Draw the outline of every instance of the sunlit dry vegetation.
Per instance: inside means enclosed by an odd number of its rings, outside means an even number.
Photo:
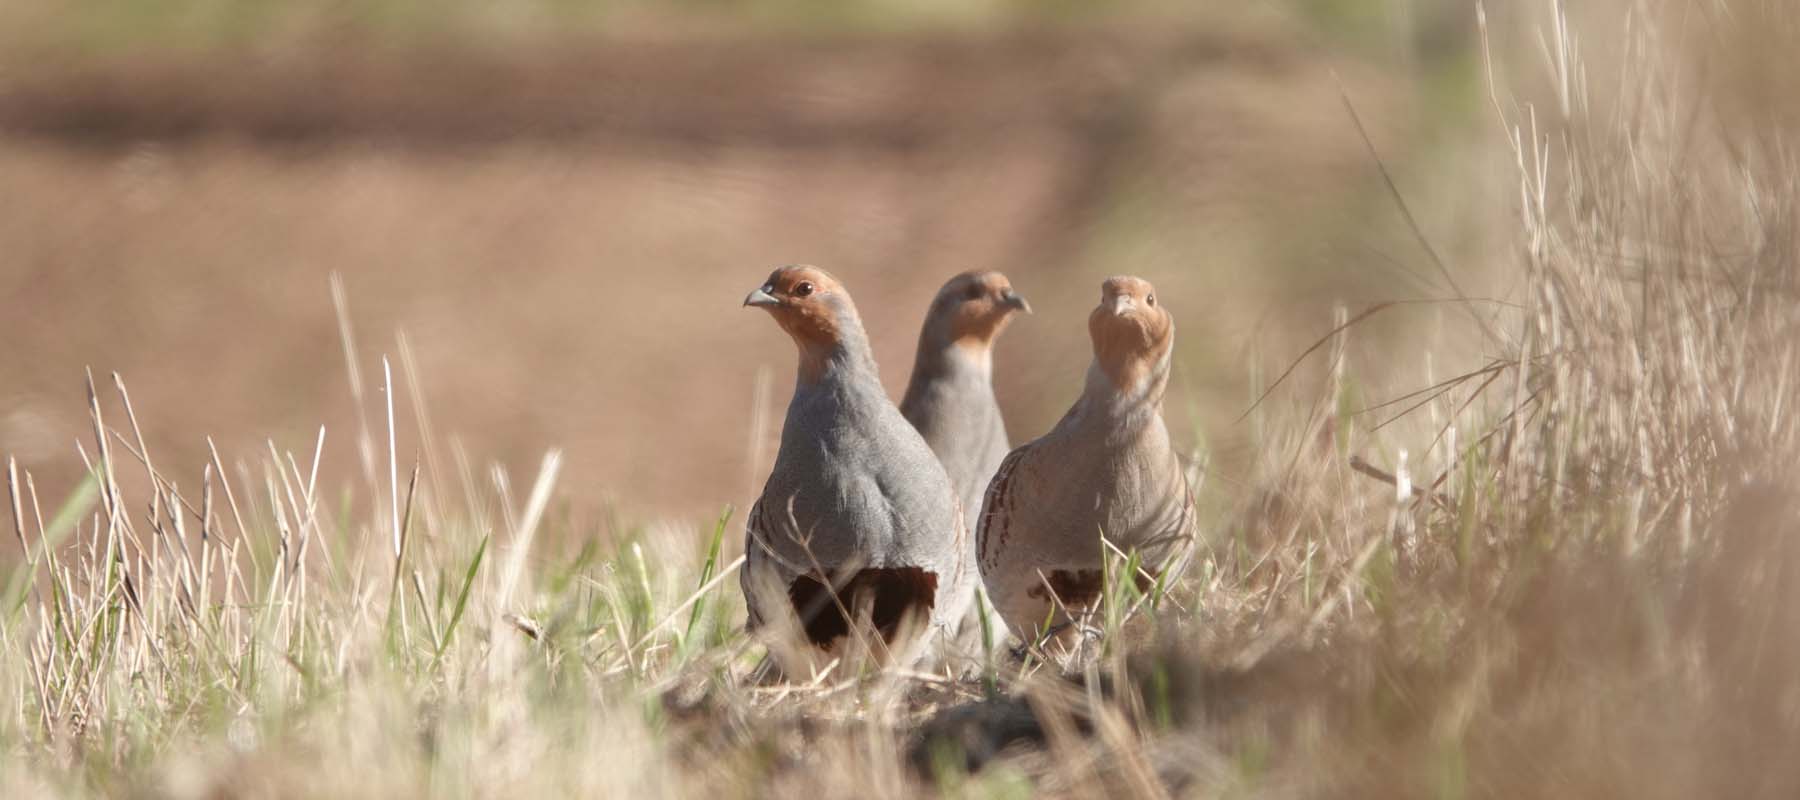
[[[1150,599],[1122,580],[1111,590],[1100,658],[1068,672],[1000,646],[975,677],[842,664],[784,684],[751,680],[769,647],[743,634],[737,582],[742,522],[730,507],[704,527],[619,524],[604,540],[559,536],[559,452],[525,475],[487,467],[435,436],[410,351],[397,349],[386,372],[350,374],[363,425],[300,451],[212,452],[198,485],[173,481],[145,441],[124,379],[90,377],[91,432],[73,453],[91,477],[65,498],[9,463],[10,529],[25,556],[8,572],[0,623],[0,791],[10,797],[56,794],[243,795],[901,795],[1358,796],[1795,797],[1800,787],[1800,471],[1800,195],[1790,98],[1761,98],[1767,76],[1788,73],[1800,23],[1778,3],[1631,4],[1619,18],[1542,21],[1535,62],[1484,49],[1484,124],[1498,132],[1514,222],[1488,265],[1448,263],[1415,227],[1450,338],[1361,340],[1368,324],[1422,302],[1348,306],[1314,349],[1288,354],[1240,425],[1255,432],[1256,463],[1239,475],[1196,467],[1205,544],[1183,577]],[[1361,373],[1375,360],[1430,363],[1422,386],[1373,386]],[[359,452],[360,474],[321,475],[317,451],[327,443]],[[341,338],[356,364],[355,298],[338,288]],[[1499,269],[1497,297],[1463,296],[1473,267]],[[1593,37],[1618,45],[1590,64],[1582,43]],[[1410,221],[1409,198],[1397,186],[1382,198]]]

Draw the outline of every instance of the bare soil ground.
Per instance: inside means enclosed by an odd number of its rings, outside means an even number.
[[[540,52],[346,51],[308,57],[118,56],[63,70],[12,70],[0,100],[0,182],[9,198],[0,222],[0,340],[0,445],[57,487],[71,483],[70,443],[84,431],[79,365],[123,373],[157,451],[178,475],[197,482],[209,434],[226,455],[261,452],[269,435],[280,448],[310,453],[318,424],[327,425],[326,465],[354,463],[357,424],[326,276],[344,275],[364,381],[377,386],[382,353],[398,357],[396,333],[404,330],[417,355],[424,398],[438,432],[459,435],[474,456],[525,469],[550,445],[568,448],[565,487],[590,502],[622,496],[643,513],[705,512],[746,496],[760,477],[749,440],[758,370],[768,370],[772,437],[792,374],[790,346],[769,323],[737,302],[775,264],[810,261],[841,273],[857,295],[891,388],[903,385],[920,313],[939,282],[964,268],[1004,268],[1039,309],[1000,344],[998,382],[1017,439],[1036,435],[1062,411],[1087,361],[1083,319],[1101,277],[1131,271],[1161,283],[1181,323],[1177,427],[1206,426],[1228,456],[1259,353],[1266,371],[1329,327],[1332,303],[1408,291],[1395,220],[1368,221],[1376,170],[1343,110],[1330,70],[1339,69],[1383,145],[1408,138],[1409,87],[1353,62],[1306,55],[1254,32],[1138,31],[771,41],[765,37],[561,44]]]

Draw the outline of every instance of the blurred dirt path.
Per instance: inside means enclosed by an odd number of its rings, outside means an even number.
[[[711,513],[744,491],[756,370],[770,368],[775,415],[791,381],[791,352],[777,330],[735,303],[774,264],[802,261],[830,267],[856,288],[890,387],[903,385],[922,308],[943,278],[964,268],[1005,268],[1040,311],[1001,345],[998,385],[1017,439],[1038,434],[1079,384],[1086,344],[1082,323],[1100,277],[1125,270],[1155,277],[1181,319],[1185,372],[1172,403],[1196,411],[1176,427],[1232,417],[1244,397],[1241,343],[1275,301],[1308,324],[1327,321],[1330,298],[1292,300],[1314,277],[1269,269],[1270,242],[1287,236],[1276,223],[1310,214],[1366,177],[1360,142],[1318,133],[1343,127],[1334,87],[1321,64],[1254,34],[1143,31],[853,40],[711,40],[566,46],[527,54],[348,52],[308,59],[107,61],[69,70],[10,70],[0,82],[0,182],[11,201],[0,219],[0,339],[0,443],[54,488],[74,482],[73,440],[85,434],[82,367],[123,372],[158,457],[184,483],[197,482],[207,435],[252,461],[265,442],[307,451],[321,422],[330,428],[322,474],[355,485],[354,419],[326,275],[345,275],[366,382],[404,329],[419,357],[423,390],[439,435],[460,435],[478,463],[491,457],[523,474],[552,445],[568,451],[564,488],[590,506],[614,497],[640,513]],[[1351,74],[1373,108],[1394,105],[1389,79]]]

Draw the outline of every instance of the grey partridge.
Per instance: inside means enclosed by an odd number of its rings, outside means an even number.
[[[973,547],[949,477],[922,437],[907,422],[885,392],[858,312],[843,284],[825,271],[807,265],[778,268],[744,303],[767,310],[799,350],[797,377],[771,474],[746,521],[746,560],[741,579],[747,602],[749,628],[756,629],[792,609],[809,644],[829,652],[865,618],[890,645],[907,617],[919,621],[928,633],[953,634],[966,613],[979,581],[971,559]]]
[[[904,416],[918,430],[945,467],[963,505],[968,529],[975,530],[983,493],[1011,446],[992,384],[994,342],[1017,312],[1030,313],[1030,307],[1001,272],[965,272],[949,280],[935,296],[922,326],[913,371],[899,408]]]
[[[1147,574],[1153,574],[1193,541],[1195,523],[1193,495],[1162,416],[1174,338],[1173,320],[1147,281],[1133,277],[1113,277],[1103,282],[1101,302],[1088,317],[1094,355],[1081,396],[1050,432],[1008,454],[987,489],[977,535],[978,562],[988,594],[1006,625],[1028,637],[1046,623],[1057,626],[1093,606],[1103,597],[1106,551],[1102,535],[1122,552],[1138,552]],[[1132,577],[1142,585],[1145,572]]]

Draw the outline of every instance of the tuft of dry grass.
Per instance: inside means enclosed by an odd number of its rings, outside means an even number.
[[[1322,375],[1316,397],[1251,410],[1263,460],[1249,477],[1207,481],[1210,540],[1180,580],[1143,594],[1132,580],[1113,581],[1097,654],[1065,670],[1001,654],[975,679],[845,664],[785,685],[749,680],[770,647],[740,633],[731,512],[701,531],[623,526],[571,553],[556,548],[558,452],[548,453],[523,496],[502,469],[479,475],[463,452],[408,457],[397,444],[394,375],[381,376],[382,409],[357,434],[368,498],[322,496],[317,454],[268,449],[253,461],[211,457],[198,490],[170,481],[146,446],[123,381],[89,385],[88,482],[66,499],[39,498],[31,474],[8,461],[10,526],[26,557],[10,574],[0,612],[0,789],[9,796],[112,794],[442,795],[459,794],[961,795],[1793,797],[1800,787],[1800,602],[1800,329],[1797,165],[1781,120],[1705,103],[1717,80],[1696,64],[1752,62],[1791,21],[1781,9],[1750,4],[1733,13],[1703,12],[1712,43],[1699,45],[1645,5],[1596,32],[1618,40],[1615,62],[1586,62],[1572,23],[1557,14],[1544,22],[1545,100],[1513,100],[1499,86],[1518,66],[1491,62],[1494,108],[1517,180],[1519,222],[1505,303],[1449,297],[1483,350],[1445,380],[1375,400],[1356,378],[1358,324],[1385,309],[1340,312],[1331,334],[1294,369]],[[417,387],[403,348],[400,378]]]

